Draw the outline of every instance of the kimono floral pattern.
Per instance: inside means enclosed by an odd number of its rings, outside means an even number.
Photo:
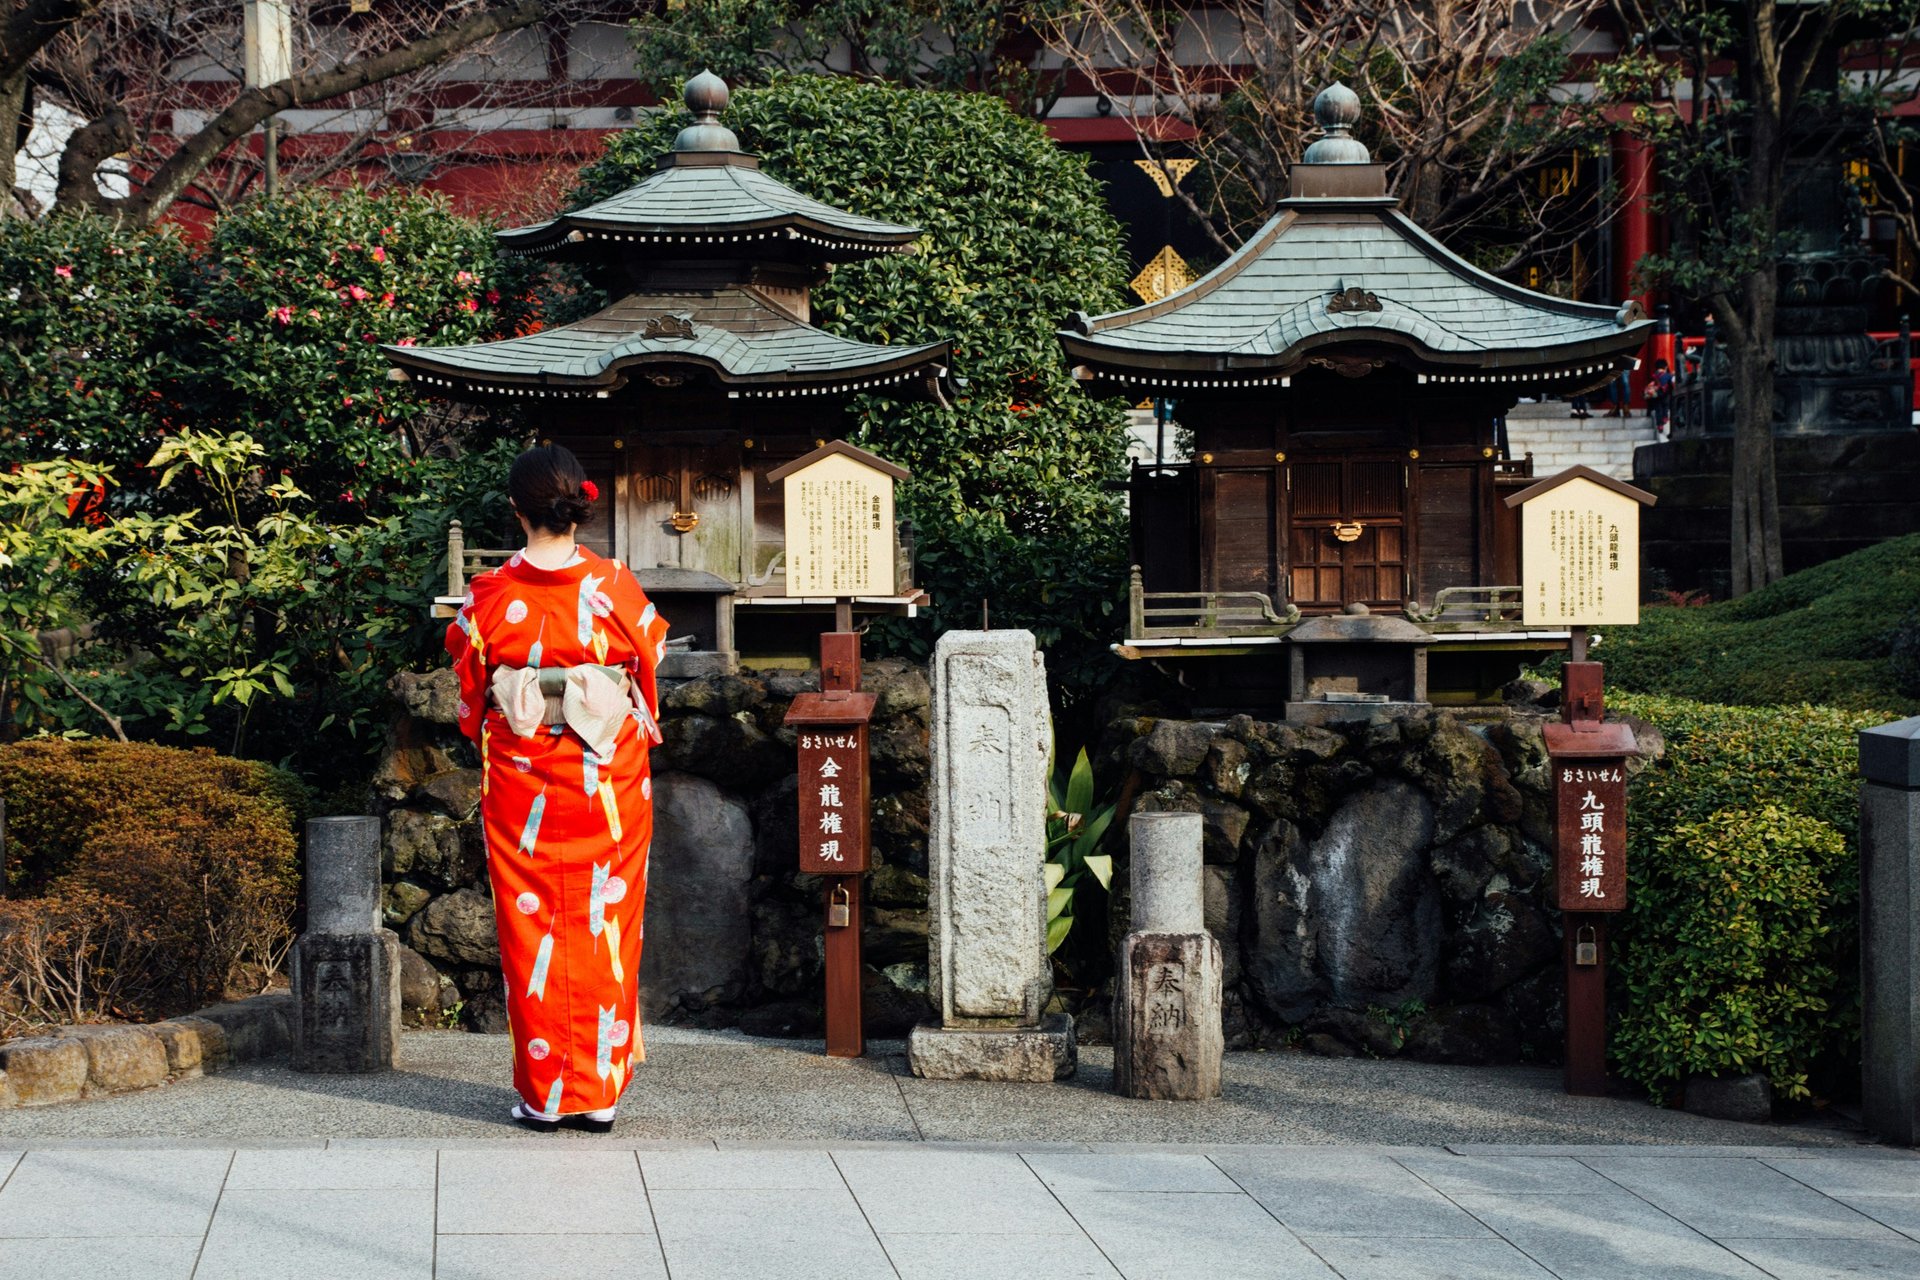
[[[556,1116],[614,1106],[644,1056],[638,1005],[638,973],[652,816],[649,751],[659,740],[655,671],[665,651],[667,625],[623,564],[581,549],[559,570],[539,570],[517,555],[503,567],[477,577],[447,634],[447,646],[460,680],[459,727],[481,747],[483,820],[512,1040],[514,1087],[530,1107]],[[640,703],[620,728],[610,753],[597,755],[571,728],[544,726],[521,738],[487,700],[492,671],[499,665],[563,667],[584,664],[625,667],[640,694]]]

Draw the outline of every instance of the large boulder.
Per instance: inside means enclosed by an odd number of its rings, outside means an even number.
[[[1421,792],[1401,781],[1374,784],[1342,802],[1318,837],[1309,841],[1291,823],[1277,821],[1256,846],[1254,860],[1255,927],[1254,952],[1248,959],[1248,975],[1262,1002],[1283,1021],[1297,1021],[1324,999],[1351,1010],[1431,999],[1439,988],[1442,915],[1439,888],[1426,863],[1433,827],[1433,808]]]
[[[1448,938],[1447,983],[1454,997],[1464,1000],[1483,1000],[1505,990],[1552,962],[1560,949],[1559,938],[1540,909],[1524,894],[1498,890],[1486,896],[1465,923]]]
[[[793,758],[789,747],[763,732],[749,711],[728,715],[686,714],[663,718],[661,726],[664,742],[654,753],[655,770],[694,774],[736,790],[753,791],[765,786],[793,770]]]
[[[458,719],[459,697],[458,676],[449,666],[423,673],[404,672],[393,677],[388,686],[390,692],[402,703],[409,715],[435,724],[454,725]]]
[[[488,894],[469,888],[456,890],[435,898],[412,916],[406,932],[406,943],[423,956],[456,964],[498,966],[500,958],[493,901]]]
[[[751,932],[750,889],[754,871],[754,835],[746,803],[706,779],[681,772],[665,772],[653,778],[654,830],[649,863],[641,985],[645,1013],[654,1017],[677,1007],[697,1009],[736,998],[745,984]]]

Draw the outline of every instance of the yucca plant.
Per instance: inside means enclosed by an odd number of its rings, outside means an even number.
[[[1112,855],[1098,852],[1114,817],[1114,803],[1095,806],[1093,770],[1083,747],[1068,772],[1049,778],[1046,878],[1048,890],[1047,946],[1049,954],[1056,952],[1073,928],[1076,891],[1088,874],[1104,889],[1111,887]]]

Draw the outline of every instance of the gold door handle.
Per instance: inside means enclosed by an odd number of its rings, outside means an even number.
[[[1363,522],[1353,522],[1335,522],[1330,527],[1333,534],[1337,541],[1344,543],[1349,543],[1359,539],[1365,527]]]
[[[698,525],[700,517],[697,512],[674,510],[669,517],[669,523],[675,532],[683,534],[691,531]]]

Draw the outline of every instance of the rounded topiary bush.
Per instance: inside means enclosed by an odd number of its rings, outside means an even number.
[[[902,513],[915,522],[920,582],[932,592],[934,629],[977,624],[985,597],[995,625],[1031,628],[1049,649],[1049,672],[1079,686],[1104,673],[1124,576],[1123,518],[1105,483],[1124,475],[1125,435],[1119,405],[1083,396],[1069,376],[1054,335],[1077,310],[1100,311],[1122,306],[1127,267],[1119,229],[1082,157],[1061,150],[1039,125],[990,95],[937,93],[831,77],[796,76],[736,93],[724,119],[769,174],[808,195],[853,212],[924,229],[915,252],[842,267],[812,293],[813,322],[847,337],[870,343],[909,344],[952,339],[954,375],[966,381],[951,407],[867,396],[853,405],[859,441],[915,473],[902,490]],[[609,140],[607,156],[583,172],[578,204],[606,198],[645,178],[688,118],[678,110],[659,112]],[[894,638],[920,651],[930,646],[931,631],[918,629]]]
[[[1654,836],[1632,862],[1634,931],[1641,943],[1625,951],[1619,971],[1630,997],[1613,1046],[1627,1074],[1657,1092],[1669,1092],[1690,1077],[1765,1073],[1780,1098],[1805,1099],[1815,1059],[1830,1048],[1836,1032],[1831,1014],[1841,987],[1828,938],[1834,928],[1827,912],[1831,881],[1849,855],[1846,837],[1823,821],[1773,805],[1727,810]]]

